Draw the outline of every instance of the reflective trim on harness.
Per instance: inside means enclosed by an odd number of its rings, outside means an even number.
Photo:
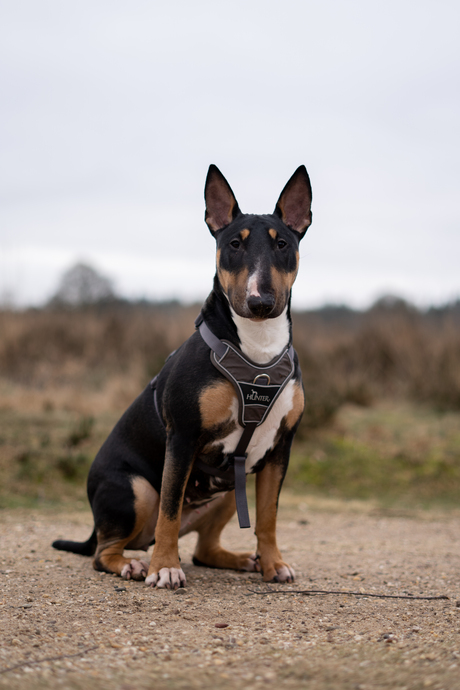
[[[224,467],[214,468],[197,458],[194,463],[194,467],[212,476],[232,481],[235,489],[235,498],[240,528],[249,528],[250,524],[246,493],[246,477],[245,464],[247,457],[246,451],[256,428],[264,422],[277,399],[295,372],[294,357],[294,350],[291,344],[284,350],[282,354],[266,364],[260,365],[246,358],[240,350],[232,344],[217,338],[207,325],[201,312],[195,323],[204,341],[211,350],[210,356],[212,364],[232,383],[237,394],[239,406],[239,423],[244,429],[234,453],[229,454]],[[158,375],[150,383],[153,390],[154,407],[158,418],[166,433],[166,428],[159,408],[156,387]]]
[[[291,343],[283,353],[266,364],[260,365],[246,358],[240,350],[227,341],[222,341],[214,335],[204,320],[201,312],[195,323],[204,341],[211,349],[210,357],[212,363],[233,385],[237,394],[239,423],[243,428],[243,432],[235,450],[229,457],[234,459],[232,464],[230,459],[229,472],[233,466],[236,504],[240,528],[250,527],[246,493],[246,480],[245,463],[247,456],[246,451],[256,428],[263,423],[282,391],[295,373],[294,350]],[[209,474],[222,477],[222,469],[215,470],[197,458],[195,466]]]

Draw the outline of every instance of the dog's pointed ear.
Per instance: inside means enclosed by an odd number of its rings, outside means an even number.
[[[275,208],[274,214],[278,216],[288,227],[300,235],[301,240],[310,225],[312,221],[311,205],[312,195],[310,180],[305,166],[301,165],[293,174],[282,191]]]
[[[211,164],[208,171],[205,186],[205,199],[206,205],[205,220],[212,234],[230,224],[241,212],[235,197],[228,183],[220,171],[215,165]]]

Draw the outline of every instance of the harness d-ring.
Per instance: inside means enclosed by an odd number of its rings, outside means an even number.
[[[267,386],[270,385],[270,377],[268,374],[264,373],[256,376],[253,381],[253,384],[256,384],[256,382],[259,378],[263,377],[267,378],[267,382],[266,384]]]

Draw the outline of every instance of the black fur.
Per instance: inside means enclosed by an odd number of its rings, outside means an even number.
[[[136,519],[132,478],[138,476],[145,478],[160,495],[162,490],[167,446],[168,493],[162,495],[162,508],[169,519],[174,520],[180,511],[183,486],[192,465],[210,442],[223,436],[226,429],[205,429],[200,418],[199,401],[201,392],[222,376],[211,363],[209,349],[197,331],[166,361],[156,380],[157,399],[162,421],[156,412],[150,383],[123,415],[97,454],[88,476],[88,496],[94,515],[95,529],[87,542],[55,541],[52,547],[85,555],[94,555],[97,542],[96,534],[103,534],[105,540],[127,538],[133,531]],[[270,269],[275,268],[279,275],[295,275],[299,242],[306,229],[311,192],[305,167],[299,168],[284,189],[273,214],[267,215],[242,214],[227,182],[215,166],[211,166],[208,175],[206,190],[208,224],[216,240],[220,258],[220,270],[234,277],[243,271],[252,272],[258,265],[260,272],[260,299],[253,300],[254,304],[241,306],[232,302],[232,294],[225,295],[218,273],[214,279],[214,286],[202,309],[207,324],[218,338],[240,345],[229,304],[241,315],[258,319],[277,317],[286,307],[290,325],[290,289],[274,288]],[[188,506],[198,506],[210,499],[215,492],[233,488],[232,480],[214,480],[200,470],[192,469],[184,492]],[[290,447],[297,425],[288,430],[282,422],[275,446],[261,460],[281,464],[285,473],[288,464]],[[295,205],[295,198],[286,200],[283,196],[287,190],[296,189],[303,184],[308,203]],[[217,443],[212,452],[206,455],[206,462],[215,467],[222,465],[225,459],[221,448]],[[244,230],[250,230],[243,240],[240,232]],[[276,231],[276,237],[268,233],[269,228]]]

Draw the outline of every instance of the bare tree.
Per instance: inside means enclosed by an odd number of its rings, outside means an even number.
[[[63,274],[60,283],[56,292],[49,302],[50,306],[71,306],[76,307],[93,305],[111,301],[116,298],[112,283],[110,279],[102,275],[92,267],[84,263],[77,263]]]

